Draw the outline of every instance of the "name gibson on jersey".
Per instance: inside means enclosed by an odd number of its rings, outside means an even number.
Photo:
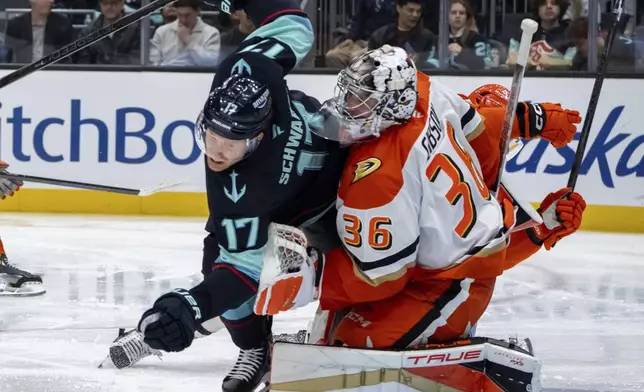
[[[428,162],[432,155],[433,151],[439,143],[443,135],[443,128],[439,125],[440,123],[439,119],[432,104],[430,104],[429,126],[427,127],[426,132],[421,142],[422,146],[426,151],[428,156],[427,158]]]

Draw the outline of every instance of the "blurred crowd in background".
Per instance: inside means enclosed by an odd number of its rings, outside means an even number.
[[[524,18],[531,18],[539,23],[539,29],[533,38],[529,58],[530,68],[538,70],[589,70],[589,56],[600,55],[614,20],[611,1],[599,0],[591,2],[598,8],[590,10],[589,0],[302,0],[301,5],[311,18],[316,36],[315,48],[299,67],[304,68],[343,68],[354,57],[367,50],[387,44],[403,47],[412,55],[420,69],[482,70],[506,68],[514,63],[521,33],[520,24]],[[255,27],[242,10],[228,15],[199,0],[179,0],[149,17],[113,34],[61,62],[77,64],[215,67],[247,37],[254,31]],[[116,21],[128,13],[147,4],[148,0],[2,0],[0,6],[0,63],[24,64],[33,62],[74,41]],[[609,72],[640,72],[644,70],[644,0],[624,0],[624,16],[620,21],[608,64]],[[589,46],[589,37],[595,44],[595,50]],[[441,20],[441,12],[449,16]]]

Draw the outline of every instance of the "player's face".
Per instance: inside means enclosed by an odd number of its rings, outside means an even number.
[[[100,0],[99,4],[101,11],[106,20],[114,20],[118,19],[121,15],[124,9],[124,0]]]
[[[555,0],[546,0],[545,4],[544,4],[539,7],[539,16],[542,20],[549,21],[553,21],[558,19],[560,15],[560,9]]]
[[[467,12],[465,8],[462,4],[457,3],[453,3],[451,7],[450,14],[450,25],[455,31],[464,27],[467,20]]]
[[[370,98],[368,92],[364,90],[357,93],[352,92],[348,92],[345,99],[345,111],[354,119],[364,119],[370,117],[371,113],[378,102],[375,98]]]
[[[54,0],[30,0],[31,8],[35,11],[42,14],[48,14],[51,10],[52,5],[54,2]]]
[[[422,5],[419,3],[410,2],[403,6],[397,6],[398,20],[398,26],[407,29],[411,29],[416,26],[422,15]]]
[[[198,11],[190,7],[175,7],[177,18],[181,25],[190,29],[194,28],[197,22],[198,15]]]
[[[246,156],[250,142],[249,140],[234,140],[225,138],[210,131],[206,131],[204,139],[208,166],[212,171],[219,172],[225,170],[241,160]],[[262,135],[261,134],[257,137],[261,139]]]

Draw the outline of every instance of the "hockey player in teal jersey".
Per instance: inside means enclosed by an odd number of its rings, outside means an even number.
[[[289,90],[284,78],[307,54],[314,43],[311,22],[295,0],[250,0],[243,3],[231,4],[231,9],[243,7],[258,28],[242,43],[239,49],[222,63],[214,78],[210,93],[195,126],[195,138],[205,155],[207,193],[210,215],[206,227],[208,235],[204,241],[203,282],[190,290],[178,289],[161,296],[141,318],[138,328],[146,344],[138,351],[146,355],[156,350],[177,352],[190,346],[196,334],[207,334],[207,321],[220,316],[240,352],[236,365],[224,380],[223,391],[251,391],[265,379],[268,370],[271,333],[270,318],[255,315],[252,310],[263,261],[263,252],[267,242],[269,225],[274,222],[305,228],[310,227],[322,217],[334,219],[337,186],[346,153],[338,144],[314,135],[309,126],[310,118],[321,107],[317,100],[299,91]],[[121,366],[129,366],[139,359],[123,344],[112,345],[113,357],[126,357]],[[122,337],[121,342],[136,341],[138,331]]]

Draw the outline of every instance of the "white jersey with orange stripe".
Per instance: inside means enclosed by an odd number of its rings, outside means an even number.
[[[383,132],[380,138],[353,147],[342,177],[339,190],[337,228],[347,250],[364,277],[377,283],[394,280],[405,275],[409,267],[419,267],[428,275],[440,273],[440,278],[451,277],[449,271],[454,271],[453,277],[465,277],[476,278],[489,277],[489,263],[502,263],[503,260],[480,258],[497,252],[505,247],[507,230],[504,226],[503,209],[487,188],[481,175],[479,161],[466,139],[483,130],[483,120],[470,105],[445,86],[419,72],[418,88],[419,97],[414,116],[407,124],[394,127]]]

